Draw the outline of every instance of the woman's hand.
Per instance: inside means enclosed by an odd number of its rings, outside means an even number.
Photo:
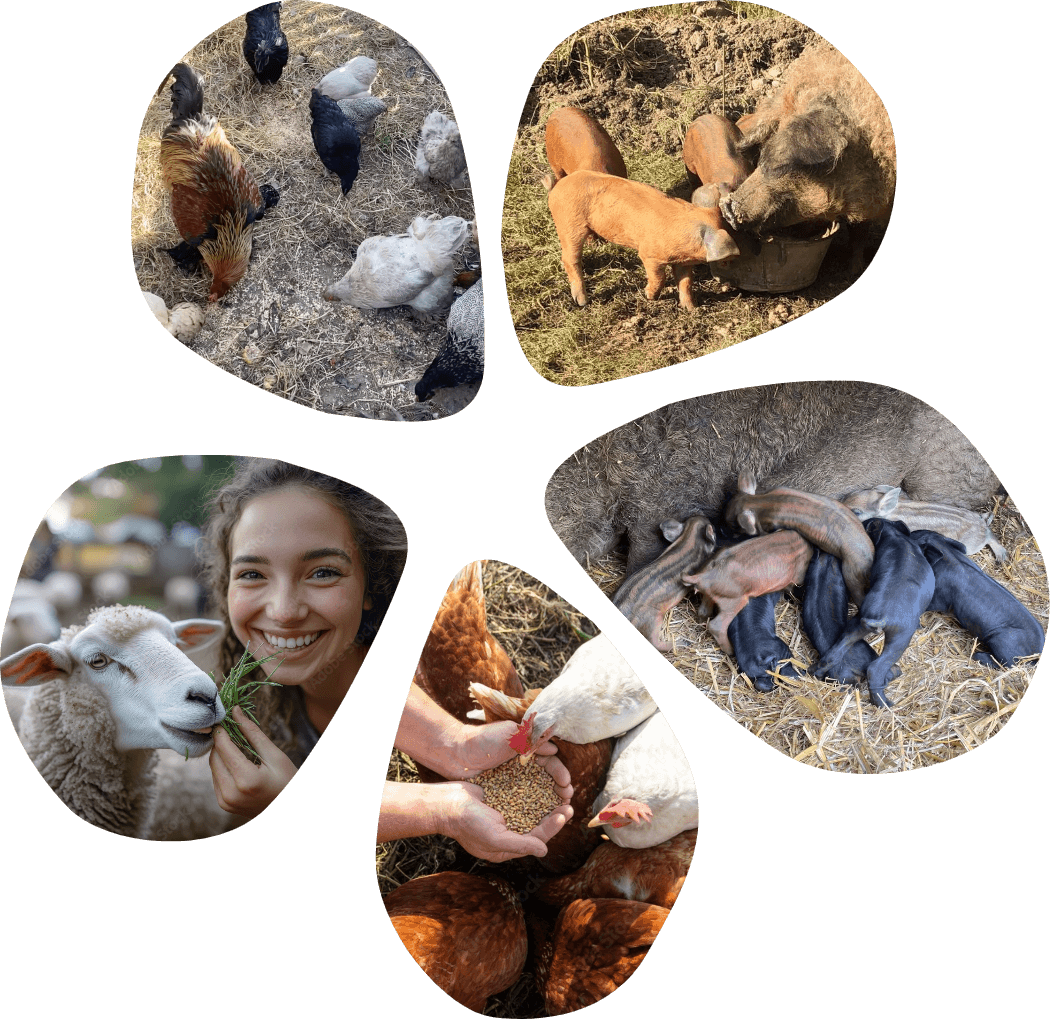
[[[220,725],[215,728],[214,745],[209,759],[217,801],[224,811],[251,818],[261,813],[284,788],[295,774],[297,770],[290,760],[239,707],[235,707],[231,715],[240,726],[244,735],[260,759],[261,764],[252,764],[237,747],[227,732]]]

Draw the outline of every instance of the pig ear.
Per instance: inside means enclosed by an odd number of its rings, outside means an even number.
[[[790,118],[784,126],[778,138],[778,144],[781,138],[787,150],[791,153],[794,161],[801,165],[814,166],[837,162],[848,144],[850,133],[850,126],[842,114],[831,105],[819,104],[807,110],[804,114]]]
[[[718,185],[713,183],[704,185],[694,191],[691,197],[692,204],[705,208],[713,208],[717,207],[722,196]]]
[[[747,150],[761,145],[773,135],[779,126],[779,117],[759,118],[752,114],[742,116],[738,121],[738,128],[742,133],[742,137],[737,144],[739,150]]]
[[[878,503],[878,510],[888,512],[894,510],[898,504],[898,501],[901,494],[901,490],[898,486],[897,488],[887,488]]]
[[[747,509],[742,512],[738,518],[738,522],[741,528],[749,535],[756,535],[758,532],[756,517],[753,510]]]
[[[215,645],[222,639],[225,627],[221,621],[204,619],[188,619],[172,623],[176,634],[178,647],[182,650],[202,651]]]
[[[738,490],[747,494],[755,494],[757,489],[757,480],[754,474],[748,469],[742,469],[738,475]]]
[[[676,520],[665,520],[659,526],[662,534],[667,542],[673,542],[680,536],[684,529],[684,524]]]
[[[740,250],[734,240],[726,230],[720,229],[705,229],[703,237],[704,250],[707,262],[715,262],[734,258],[740,255]]]
[[[704,535],[707,542],[709,542],[713,547],[716,543],[716,535],[712,524],[708,523],[704,531]]]
[[[52,644],[36,643],[11,655],[0,663],[0,674],[3,686],[32,687],[51,680],[66,678],[73,672],[75,662],[65,645],[56,642]]]

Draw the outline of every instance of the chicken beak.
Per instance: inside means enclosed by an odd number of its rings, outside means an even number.
[[[604,824],[604,823],[597,814],[592,820],[588,822],[587,827],[590,828],[598,827]]]

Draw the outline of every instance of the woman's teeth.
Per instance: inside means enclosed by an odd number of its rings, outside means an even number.
[[[264,632],[264,637],[270,645],[279,648],[293,648],[306,646],[314,642],[319,635],[318,633],[292,638],[287,638],[275,636]]]

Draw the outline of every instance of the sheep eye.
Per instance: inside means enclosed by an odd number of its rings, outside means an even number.
[[[103,653],[99,652],[87,660],[86,664],[93,669],[98,670],[104,669],[112,660]]]

